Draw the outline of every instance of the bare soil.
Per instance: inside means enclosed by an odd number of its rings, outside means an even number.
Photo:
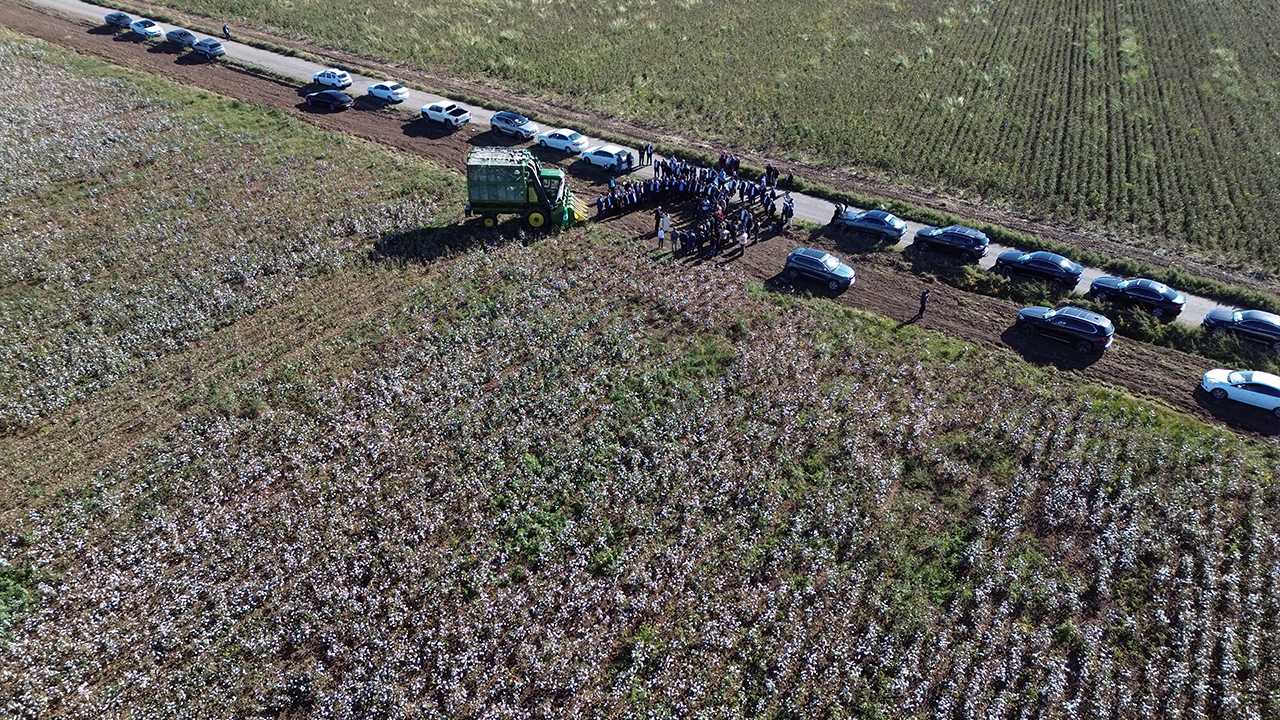
[[[1195,356],[1122,338],[1103,357],[1081,357],[1069,349],[1015,335],[1010,328],[1018,308],[1010,302],[966,292],[917,276],[900,256],[850,242],[796,229],[787,237],[770,238],[748,248],[741,256],[713,260],[770,283],[789,251],[800,244],[831,250],[851,260],[859,275],[855,287],[831,299],[906,322],[915,315],[921,290],[928,286],[932,291],[928,314],[915,324],[968,341],[1010,349],[1038,366],[1069,372],[1089,382],[1120,389],[1210,422],[1229,424],[1234,430],[1274,441],[1280,425],[1272,416],[1239,406],[1213,403],[1198,390],[1198,381],[1211,362]],[[170,51],[165,44],[133,42],[130,37],[87,22],[69,20],[9,2],[0,21],[10,29],[124,66],[288,113],[329,130],[346,133],[429,158],[446,167],[460,170],[467,152],[472,146],[508,144],[511,140],[471,124],[454,133],[416,121],[406,113],[358,105],[351,111],[332,113],[311,110],[302,98],[309,89],[224,63],[205,63]],[[803,167],[796,173],[847,190],[929,206],[1100,251],[1122,248],[1124,255],[1167,266],[1168,258],[1152,253],[1146,257],[1132,247],[1076,233],[981,205],[963,205],[926,192]],[[616,120],[593,117],[526,98],[509,96],[495,89],[389,67],[386,74],[446,92],[463,93],[542,112],[644,140],[672,143],[672,139]],[[651,211],[605,219],[605,225],[655,249]],[[575,186],[585,199],[593,199],[608,180],[605,174],[574,169]],[[1187,269],[1210,277],[1226,278],[1231,271],[1207,266]],[[351,64],[378,69],[380,64],[352,57]],[[290,46],[285,39],[261,36],[274,44]],[[543,158],[552,163],[561,159],[558,153]],[[767,159],[747,156],[747,160],[763,164]]]

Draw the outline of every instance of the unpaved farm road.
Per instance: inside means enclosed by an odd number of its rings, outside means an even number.
[[[1012,303],[925,281],[913,273],[905,257],[851,240],[795,230],[786,238],[774,238],[749,247],[743,255],[718,262],[767,281],[775,276],[787,253],[799,244],[830,250],[850,259],[858,271],[858,283],[850,290],[832,300],[905,321],[915,314],[921,290],[931,288],[930,313],[916,324],[967,340],[1011,349],[1038,366],[1071,372],[1090,382],[1116,388],[1261,438],[1280,434],[1280,424],[1268,414],[1231,403],[1214,403],[1198,391],[1198,382],[1211,360],[1122,338],[1101,358],[1076,356],[1070,349],[1033,342],[1011,331],[1018,308]],[[14,30],[125,66],[289,113],[332,131],[348,133],[429,158],[461,171],[467,151],[474,146],[511,145],[512,140],[487,129],[488,110],[473,109],[477,119],[455,132],[397,110],[379,107],[334,113],[312,111],[303,100],[312,73],[321,66],[266,52],[265,57],[280,60],[271,70],[302,79],[298,85],[221,63],[197,62],[165,43],[147,42],[102,26],[106,9],[69,0],[39,0],[41,8],[6,2],[0,23]],[[608,174],[554,151],[533,148],[544,161],[568,167],[583,198],[591,200],[607,185]],[[608,218],[604,223],[642,243],[652,243],[652,213],[641,212]],[[797,215],[824,225],[831,217],[833,205],[817,199],[797,197]],[[233,43],[228,52],[240,60],[265,51]],[[411,110],[438,97],[417,92],[406,104]],[[425,85],[416,74],[396,69],[396,80]],[[374,79],[356,78],[354,87],[358,95]],[[52,14],[46,4],[58,3],[60,12]]]
[[[295,79],[302,86],[309,86],[314,73],[329,67],[233,41],[224,41],[228,56],[238,61],[266,69],[278,75]],[[829,223],[835,208],[832,202],[793,192],[797,219],[823,225]],[[31,0],[37,5],[47,7],[68,15],[90,21],[100,21],[111,9],[75,0]],[[1186,293],[1187,302],[1183,312],[1173,321],[1198,327],[1208,312],[1221,305],[1207,298]],[[419,107],[446,98],[410,88],[410,96],[396,111],[404,114],[406,121],[416,116]],[[353,84],[345,90],[356,98],[362,95],[368,86],[386,79],[351,73]],[[1093,280],[1108,274],[1096,268],[1085,267],[1085,271],[1073,292],[1079,295],[1087,293]],[[987,254],[979,263],[982,268],[992,268],[999,254],[1017,248],[991,243]],[[493,112],[484,108],[458,103],[471,111],[474,125],[487,127]],[[925,225],[907,221],[908,230],[897,247],[904,247],[910,244],[915,233]],[[642,167],[628,174],[633,177],[646,178],[653,176],[651,168]],[[142,42],[138,43],[151,50],[153,45],[161,45],[160,41]],[[606,141],[589,138],[591,147]],[[126,29],[118,36],[135,39]],[[165,26],[166,31],[174,26]]]

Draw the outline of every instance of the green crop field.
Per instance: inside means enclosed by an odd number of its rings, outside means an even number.
[[[596,225],[525,243],[457,227],[457,179],[419,160],[320,132],[275,113],[126,73],[0,32],[11,106],[0,145],[21,171],[8,177],[0,304],[4,423],[0,449],[0,695],[6,718],[287,718],[606,717],[634,718],[1273,717],[1280,711],[1278,454],[1272,449],[1025,362],[1009,351],[976,347],[810,297],[772,292],[729,269],[662,262]],[[79,162],[53,165],[32,160],[53,146]],[[25,110],[55,97],[66,114]]]
[[[402,2],[371,0],[349,5],[281,0],[183,0],[176,7],[381,59],[478,80],[495,80],[513,89],[660,129],[675,129],[722,143],[827,166],[873,173],[904,184],[935,187],[1065,221],[1092,223],[1120,234],[1214,257],[1280,267],[1275,231],[1280,219],[1280,61],[1274,46],[1280,23],[1273,3],[1262,0],[1216,3],[1168,0],[1109,3],[1096,0],[979,0],[965,4],[919,0],[852,3],[814,0],[780,4],[691,0],[561,3],[485,0]]]

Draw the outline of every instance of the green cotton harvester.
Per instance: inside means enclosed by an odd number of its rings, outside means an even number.
[[[467,215],[481,215],[485,227],[496,226],[499,214],[520,214],[529,228],[540,229],[549,225],[563,228],[588,218],[587,206],[569,191],[564,171],[558,168],[544,168],[535,156],[526,149],[495,147],[479,147],[471,150],[466,161],[468,196]]]

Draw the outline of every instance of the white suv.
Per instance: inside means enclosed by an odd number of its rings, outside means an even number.
[[[335,68],[330,68],[313,74],[313,81],[317,84],[329,87],[341,89],[352,85],[352,80],[349,74],[345,71]]]

